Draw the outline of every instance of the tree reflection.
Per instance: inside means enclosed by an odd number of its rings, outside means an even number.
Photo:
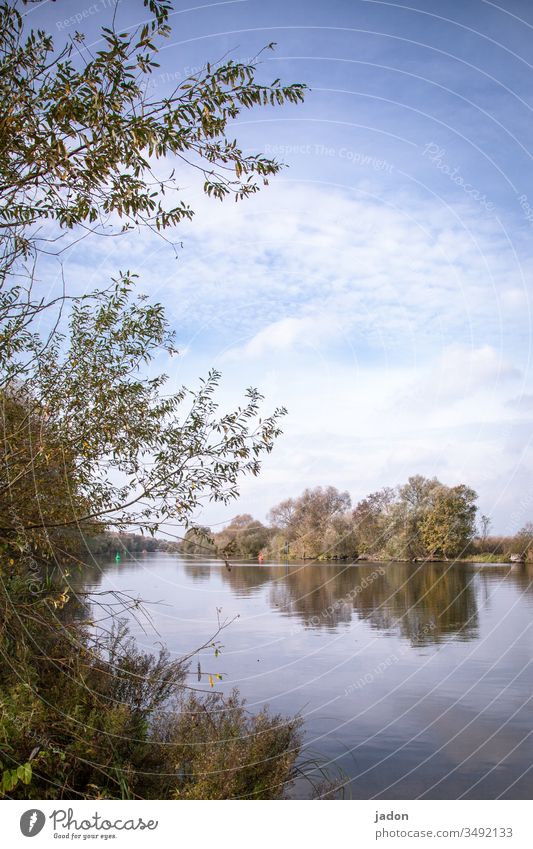
[[[438,643],[446,639],[467,640],[475,639],[478,634],[478,602],[490,604],[490,586],[494,579],[512,583],[522,594],[533,590],[533,564],[525,564],[515,567],[500,565],[433,563],[361,563],[351,564],[309,563],[271,564],[265,565],[234,563],[230,572],[217,560],[185,560],[178,558],[175,564],[194,582],[205,582],[216,572],[238,597],[248,597],[265,591],[269,604],[280,614],[296,618],[307,629],[336,629],[351,622],[354,617],[366,621],[372,628],[399,634],[415,645]],[[74,583],[97,588],[105,571],[118,568],[114,562],[91,563],[83,568],[83,581]],[[147,557],[141,564],[128,560],[127,570],[156,567]]]
[[[417,644],[436,642],[452,635],[463,641],[477,637],[478,613],[475,590],[476,574],[469,566],[442,564],[412,564],[404,563],[332,565],[319,563],[299,565],[292,563],[288,566],[273,566],[263,569],[252,566],[241,566],[224,575],[224,579],[241,594],[248,594],[263,584],[270,583],[269,598],[271,605],[286,615],[298,617],[306,627],[334,629],[343,623],[349,623],[354,615],[366,621],[374,628],[398,633]]]

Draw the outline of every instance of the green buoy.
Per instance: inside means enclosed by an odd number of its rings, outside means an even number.
[[[120,560],[120,553],[118,552],[116,552],[116,556],[115,558],[116,562],[119,562]]]

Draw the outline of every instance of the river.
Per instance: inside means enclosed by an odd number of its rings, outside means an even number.
[[[154,626],[131,619],[130,627],[140,646],[149,650],[162,641],[176,658],[204,643],[217,627],[217,618],[231,621],[219,636],[219,655],[211,647],[200,654],[202,673],[218,673],[214,687],[227,693],[236,686],[254,711],[268,703],[272,711],[290,715],[299,711],[305,720],[306,757],[316,759],[341,783],[346,798],[530,799],[533,791],[533,573],[526,567],[472,564],[347,564],[301,563],[279,564],[233,563],[230,571],[218,562],[157,553],[117,562],[91,565],[85,575],[85,587],[92,590],[118,590],[144,599]],[[307,795],[306,785],[296,784],[293,795]],[[209,688],[208,674],[203,674],[200,686]],[[196,680],[196,658],[191,670]]]

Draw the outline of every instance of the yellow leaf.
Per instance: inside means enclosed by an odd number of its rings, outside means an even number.
[[[214,687],[213,675],[209,675],[209,683],[211,687]]]

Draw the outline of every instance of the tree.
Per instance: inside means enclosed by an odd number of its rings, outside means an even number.
[[[490,517],[484,514],[482,514],[480,518],[481,532],[481,536],[480,536],[482,544],[485,544],[489,533],[490,527],[492,523]]]
[[[372,493],[358,503],[351,515],[356,537],[358,551],[363,554],[376,554],[384,548],[391,535],[390,510],[395,498],[394,489],[387,487],[379,491]]]
[[[79,32],[56,50],[52,37],[44,31],[26,30],[16,1],[0,4],[0,225],[4,232],[0,254],[0,363],[5,379],[21,370],[21,366],[35,355],[30,321],[54,304],[33,291],[34,262],[42,250],[59,255],[68,245],[92,233],[115,234],[144,226],[162,234],[194,214],[189,205],[180,197],[176,162],[201,178],[205,194],[221,200],[231,195],[238,201],[253,193],[283,166],[277,160],[243,151],[236,140],[228,136],[230,124],[245,110],[264,105],[298,104],[303,98],[305,85],[284,85],[278,80],[267,86],[256,81],[257,64],[224,60],[181,82],[168,96],[156,100],[148,94],[150,77],[158,66],[156,59],[161,42],[169,33],[170,3],[165,0],[143,0],[151,14],[149,21],[138,28],[119,30],[115,21],[101,32],[102,47],[94,55]],[[18,281],[6,289],[6,274],[16,272]]]
[[[358,541],[353,522],[349,513],[345,512],[333,516],[327,526],[323,542],[323,548],[325,553],[328,558],[337,559],[347,559],[352,560],[356,558],[358,554]]]
[[[528,522],[519,531],[515,536],[514,545],[516,552],[526,558],[528,558],[533,549],[533,522]]]
[[[398,487],[398,501],[395,513],[395,523],[396,527],[395,542],[400,557],[410,560],[414,560],[425,555],[425,546],[421,529],[422,523],[428,511],[432,506],[434,494],[442,486],[436,478],[426,479],[421,474],[410,477],[405,485]]]
[[[260,392],[249,388],[242,407],[218,417],[214,395],[220,375],[213,370],[197,389],[162,395],[166,377],[146,378],[149,365],[161,350],[171,357],[177,353],[162,306],[135,295],[135,274],[122,273],[106,288],[72,301],[68,331],[41,338],[35,331],[35,319],[55,304],[34,293],[33,268],[42,250],[62,252],[68,232],[75,241],[91,233],[113,234],[144,226],[162,234],[194,214],[182,199],[171,200],[179,190],[173,160],[202,176],[204,192],[215,198],[245,199],[282,168],[278,161],[244,151],[228,135],[230,123],[251,107],[301,102],[305,86],[257,83],[256,64],[225,60],[180,83],[170,95],[160,100],[149,97],[147,82],[157,65],[155,60],[161,40],[168,35],[169,3],[164,0],[144,0],[152,15],[144,26],[123,32],[115,24],[102,30],[102,49],[93,54],[78,33],[59,50],[44,31],[25,31],[17,2],[0,4],[0,223],[3,227],[0,291],[0,400],[10,408],[24,394],[27,416],[22,416],[28,433],[45,419],[47,435],[55,434],[53,450],[45,451],[35,439],[3,442],[4,497],[9,498],[0,529],[0,539],[31,547],[39,534],[48,540],[62,528],[89,532],[97,521],[120,528],[135,527],[155,534],[162,520],[186,524],[203,497],[226,502],[236,496],[239,475],[259,472],[261,454],[270,451],[279,429],[280,408],[265,418],[259,417]],[[32,478],[31,471],[49,456],[69,498],[49,498],[45,477]],[[21,496],[33,485],[38,517]]]
[[[260,551],[268,546],[271,536],[271,531],[260,522],[256,520],[249,514],[243,514],[237,516],[227,525],[225,529],[215,535],[215,542],[218,550],[228,556],[238,557],[244,559],[256,559]]]
[[[464,485],[451,487],[441,486],[434,492],[432,505],[425,515],[421,523],[421,535],[429,554],[433,556],[454,557],[464,554],[475,533],[476,505],[477,495],[473,489]]]
[[[439,482],[436,478],[428,479],[421,475],[414,475],[409,478],[407,483],[398,487],[398,494],[401,501],[409,505],[411,509],[415,510],[424,509],[428,504],[432,493],[436,487],[440,486]]]
[[[473,490],[463,485],[452,488],[445,486],[435,478],[427,479],[420,475],[410,476],[406,484],[373,493],[359,503],[352,515],[359,551],[393,559],[413,560],[431,556],[453,556],[464,549],[475,533],[476,495]]]
[[[295,520],[296,512],[296,501],[292,497],[281,502],[269,510],[268,519],[272,525],[289,532]]]
[[[178,660],[141,654],[122,631],[104,624],[139,606],[137,601],[93,599],[99,625],[91,617],[85,594],[69,591],[67,570],[50,568],[70,553],[73,537],[110,527],[155,532],[163,521],[189,525],[192,513],[204,498],[227,502],[236,496],[241,474],[257,474],[279,431],[280,408],[264,418],[259,411],[262,396],[252,387],[236,410],[220,414],[214,396],[220,375],[213,370],[195,390],[165,391],[166,376],[149,374],[156,354],[177,354],[163,307],[135,294],[135,275],[125,271],[90,295],[74,298],[68,289],[50,301],[39,289],[35,272],[43,253],[57,255],[89,234],[117,235],[141,227],[169,237],[193,212],[180,196],[175,164],[201,177],[205,193],[214,198],[245,199],[282,168],[277,161],[243,151],[229,135],[230,125],[244,109],[302,101],[304,86],[257,83],[255,64],[224,60],[181,83],[167,98],[151,100],[146,83],[157,66],[155,58],[161,39],[168,35],[170,4],[164,0],[145,0],[151,19],[138,29],[102,28],[102,48],[93,54],[78,33],[57,51],[49,34],[25,28],[17,1],[0,4],[0,390],[4,429],[0,450],[0,743],[0,791],[22,798],[113,798],[222,796],[233,791],[220,780],[220,766],[240,774],[233,792],[278,797],[291,777],[300,746],[299,721],[262,714],[249,718],[238,698],[205,700],[195,693],[184,707],[190,656]],[[37,334],[38,319],[55,308],[44,323],[53,328],[46,336]],[[217,780],[212,784],[202,772],[206,764],[217,766]],[[198,650],[216,648],[214,637]],[[202,676],[214,687],[213,674],[198,672]]]
[[[237,479],[242,473],[258,474],[262,452],[269,452],[279,431],[278,420],[285,410],[279,409],[263,420],[257,415],[262,395],[249,388],[245,405],[218,418],[213,394],[220,376],[213,371],[196,392],[184,389],[166,396],[161,391],[167,377],[144,378],[146,367],[160,348],[174,354],[173,341],[161,307],[147,305],[142,298],[131,301],[131,280],[122,277],[111,297],[106,294],[72,308],[68,353],[63,354],[62,338],[58,335],[40,357],[28,391],[28,404],[46,418],[47,430],[55,432],[55,464],[69,463],[67,486],[73,497],[66,501],[64,515],[50,514],[46,493],[49,482],[44,478],[40,489],[31,471],[43,452],[40,443],[28,441],[23,456],[28,481],[35,487],[34,496],[42,502],[37,519],[27,516],[28,500],[19,501],[8,477],[11,520],[0,532],[11,535],[14,525],[23,533],[68,526],[88,531],[96,519],[119,528],[136,527],[154,533],[166,519],[185,524],[204,496],[225,503],[237,496]],[[22,447],[15,441],[4,454],[3,464],[9,476]]]
[[[342,515],[349,509],[351,502],[348,492],[340,492],[332,486],[304,490],[299,498],[282,502],[270,511],[269,517],[284,534],[290,546],[291,557],[317,557],[322,554],[326,554],[326,537],[332,521]]]
[[[215,554],[216,550],[213,540],[213,536],[210,528],[206,526],[195,526],[187,529],[184,538],[179,547],[180,552],[184,554],[200,558],[204,558],[210,554]]]
[[[75,534],[76,516],[91,512],[91,506],[76,484],[76,458],[73,444],[63,442],[61,430],[50,417],[44,405],[36,402],[27,384],[9,392],[0,392],[0,412],[3,424],[3,437],[0,447],[0,551],[3,556],[0,565],[0,575],[9,560],[12,568],[25,569],[36,556],[51,557],[60,553],[65,554],[80,544]],[[96,533],[100,527],[94,520],[86,530]]]

